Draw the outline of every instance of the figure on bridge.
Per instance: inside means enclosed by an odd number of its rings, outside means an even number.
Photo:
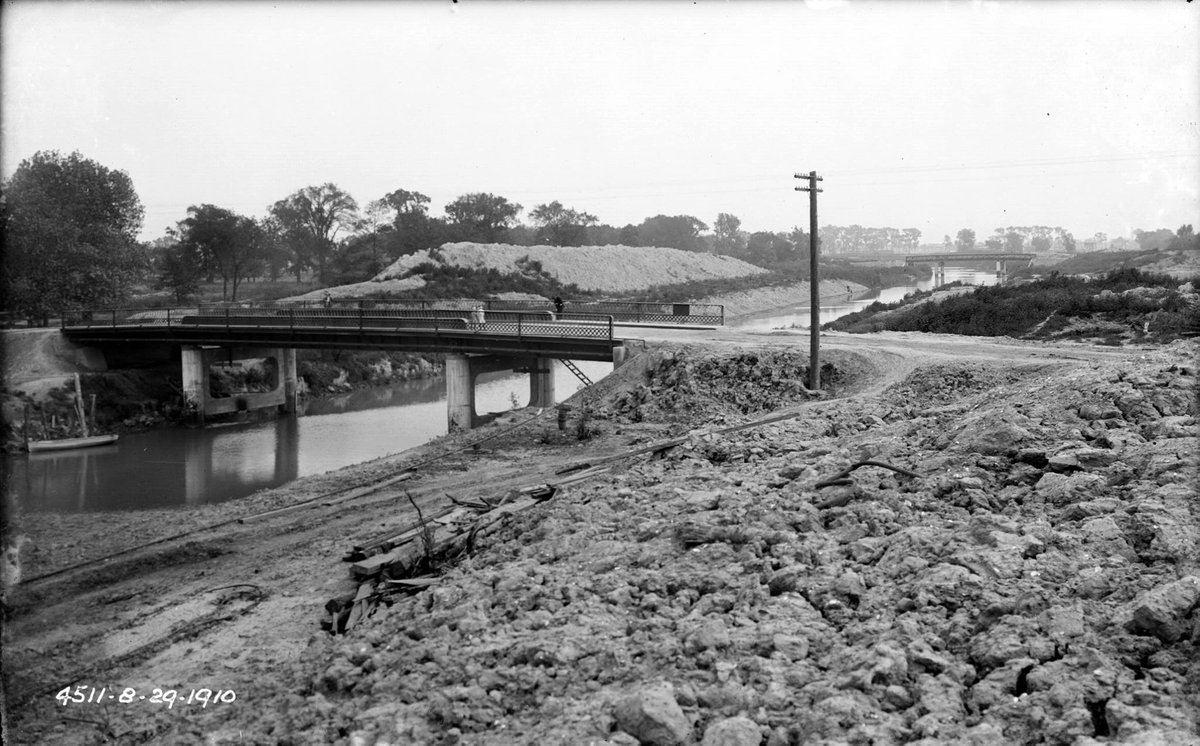
[[[553,299],[553,303],[555,310],[555,314],[562,314],[564,307],[564,302],[560,296],[555,296]]]
[[[331,293],[327,290],[324,297],[323,302],[325,308],[328,309],[332,306],[332,298]]]

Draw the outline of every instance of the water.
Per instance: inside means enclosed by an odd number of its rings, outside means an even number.
[[[115,445],[73,451],[37,453],[11,457],[8,490],[27,511],[75,512],[161,508],[222,502],[297,479],[404,451],[448,432],[444,378],[405,382],[304,403],[299,416],[215,426],[202,429],[173,429],[123,435]],[[530,394],[527,374],[481,374],[476,384],[476,411],[481,414],[511,410],[513,395],[524,406]],[[563,400],[576,391],[582,383],[562,365],[555,365],[556,396]],[[596,381],[611,371],[611,363],[576,362],[588,377]]]
[[[900,300],[907,294],[920,290],[929,290],[932,280],[924,280],[909,286],[899,286],[887,288],[852,299],[843,296],[835,298],[835,302],[820,305],[820,320],[822,324],[848,314],[861,310],[875,302],[890,303]],[[797,298],[797,305],[789,309],[778,309],[741,318],[730,327],[760,331],[791,328],[809,328],[811,319],[809,298]],[[961,281],[966,284],[977,285],[996,284],[996,273],[966,268],[946,267],[946,282]]]
[[[39,453],[10,457],[8,490],[27,511],[79,512],[160,508],[223,502],[304,477],[404,451],[448,432],[444,379],[405,382],[304,403],[299,416],[195,429],[175,429],[125,435],[114,445],[74,451]],[[476,389],[476,412],[503,412],[512,408],[513,395],[521,405],[528,401],[528,375],[492,374],[478,377]],[[807,299],[800,299],[795,309],[758,314],[730,326],[762,330],[809,326]],[[874,301],[892,302],[917,289],[928,289],[928,281],[909,287],[891,287],[865,297],[821,307],[822,322],[861,309]],[[577,390],[581,383],[564,366],[556,365],[555,386],[558,399],[565,399]],[[947,267],[947,282],[958,279],[976,284],[995,281],[995,274]],[[611,371],[610,363],[578,362],[585,374],[595,381]]]

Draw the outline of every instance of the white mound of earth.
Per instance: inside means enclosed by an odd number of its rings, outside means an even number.
[[[579,247],[531,246],[460,242],[445,244],[438,249],[424,250],[402,257],[374,278],[374,282],[397,280],[419,265],[430,262],[450,266],[520,272],[519,261],[526,258],[540,263],[543,270],[564,284],[575,284],[581,289],[613,292],[644,289],[654,285],[677,284],[700,280],[741,277],[767,273],[764,269],[735,258],[659,247],[636,247],[617,245]]]

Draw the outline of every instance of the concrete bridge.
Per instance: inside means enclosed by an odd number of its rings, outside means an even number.
[[[557,358],[586,383],[591,383],[571,360],[609,361],[618,367],[626,358],[625,341],[614,334],[618,326],[711,328],[723,322],[723,306],[693,304],[616,302],[572,303],[570,311],[541,310],[541,303],[466,300],[440,301],[227,304],[170,309],[85,311],[64,314],[62,333],[74,343],[99,348],[108,360],[142,354],[151,348],[179,349],[185,401],[199,422],[212,415],[277,406],[295,412],[298,387],[295,349],[368,349],[439,353],[446,356],[448,418],[451,428],[469,429],[479,422],[474,403],[475,378],[481,373],[512,369],[530,374],[530,406],[547,407],[555,403],[553,364]],[[271,391],[214,398],[210,393],[210,367],[250,359],[264,359],[275,374]]]
[[[1023,262],[1025,267],[1031,265],[1037,254],[1019,253],[964,253],[948,253],[909,255],[904,256],[905,266],[911,266],[917,264],[933,264],[933,287],[938,286],[945,283],[945,263],[990,262],[996,262],[997,279],[1003,283],[1007,278],[1007,262]]]

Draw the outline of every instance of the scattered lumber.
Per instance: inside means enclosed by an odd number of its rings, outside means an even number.
[[[333,634],[344,633],[366,618],[388,597],[397,593],[415,593],[437,583],[439,570],[459,557],[473,551],[478,539],[498,529],[507,517],[551,499],[562,486],[579,482],[608,470],[608,468],[584,464],[566,471],[574,472],[562,480],[531,485],[494,499],[483,497],[464,499],[445,493],[453,506],[427,520],[411,493],[406,493],[418,516],[417,522],[398,532],[357,544],[343,559],[351,562],[350,575],[359,585],[356,594],[333,599],[326,604],[322,627]]]

